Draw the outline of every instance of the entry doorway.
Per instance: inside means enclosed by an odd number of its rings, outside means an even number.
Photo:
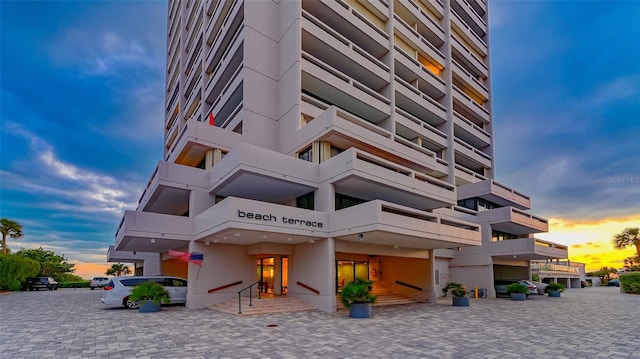
[[[344,285],[352,281],[356,278],[359,278],[369,280],[369,262],[365,261],[354,261],[336,260],[336,293],[339,293]]]
[[[288,286],[288,258],[277,256],[275,257],[266,257],[257,259],[256,265],[256,277],[258,281],[258,289],[261,293],[280,294],[286,294]]]

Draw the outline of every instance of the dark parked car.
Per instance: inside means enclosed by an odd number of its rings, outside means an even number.
[[[43,289],[54,290],[58,290],[58,283],[51,277],[36,277],[28,279],[28,290],[30,291]]]
[[[513,279],[496,279],[494,282],[494,286],[497,296],[502,295],[508,295],[506,288],[511,284],[515,283],[519,283],[525,285],[529,291],[526,293],[527,298],[530,295],[539,293],[537,287],[531,282],[527,280]]]
[[[613,280],[609,280],[606,284],[606,286],[614,286],[618,287],[620,286],[620,282],[619,279],[611,279]]]

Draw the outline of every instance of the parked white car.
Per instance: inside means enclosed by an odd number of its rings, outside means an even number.
[[[170,303],[186,303],[187,289],[187,280],[182,278],[165,276],[125,276],[121,277],[113,277],[104,288],[103,295],[101,302],[107,305],[119,305],[134,309],[139,307],[139,302],[129,300],[129,296],[134,287],[142,283],[151,281],[162,285],[169,293]]]
[[[102,288],[108,284],[110,279],[107,277],[95,277],[90,280],[90,289],[93,290],[97,288]]]

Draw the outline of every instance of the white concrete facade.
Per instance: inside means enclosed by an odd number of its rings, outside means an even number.
[[[353,0],[253,1],[231,0],[169,1],[168,20],[164,159],[160,161],[134,211],[125,212],[108,259],[117,259],[116,253],[155,253],[158,262],[166,262],[168,249],[205,253],[202,267],[188,264],[188,308],[206,307],[237,296],[237,291],[262,279],[255,262],[270,259],[277,280],[270,284],[276,294],[285,293],[302,299],[322,310],[335,312],[339,264],[366,265],[366,275],[384,290],[405,294],[420,301],[433,302],[444,279],[492,289],[494,277],[508,266],[519,275],[530,275],[531,259],[566,258],[566,248],[535,239],[532,234],[548,230],[547,220],[525,212],[530,208],[530,198],[494,181],[493,139],[487,5],[484,0]],[[494,231],[507,234],[508,241],[491,241]]]

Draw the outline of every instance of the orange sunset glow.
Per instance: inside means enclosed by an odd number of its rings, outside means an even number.
[[[549,223],[549,232],[535,235],[540,238],[568,246],[569,257],[571,261],[586,263],[586,271],[594,271],[606,266],[621,269],[623,265],[623,260],[636,254],[635,247],[631,246],[619,251],[613,246],[612,237],[626,228],[631,227],[640,227],[640,217],[630,217],[621,219],[608,219],[595,222],[580,222],[564,220],[559,218],[550,218]]]

